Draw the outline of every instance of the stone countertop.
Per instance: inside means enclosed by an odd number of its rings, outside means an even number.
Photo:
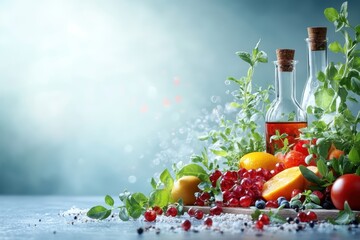
[[[159,221],[155,223],[148,223],[141,220],[123,222],[116,216],[108,220],[100,221],[88,221],[84,213],[74,213],[74,211],[84,210],[103,203],[103,197],[75,197],[53,196],[0,196],[0,239],[78,239],[173,239],[253,239],[339,239],[343,240],[348,239],[356,239],[360,237],[360,228],[354,228],[348,230],[349,226],[328,226],[326,230],[315,227],[313,229],[308,227],[303,231],[296,232],[280,231],[247,231],[243,232],[239,231],[225,231],[204,230],[196,232],[192,231],[186,232],[179,228],[179,222],[171,223]],[[138,234],[137,229],[142,228],[146,230],[142,235]],[[193,221],[194,227],[199,226],[202,222],[197,222]]]

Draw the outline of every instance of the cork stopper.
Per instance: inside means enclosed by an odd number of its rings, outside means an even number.
[[[316,51],[325,50],[327,46],[326,47],[327,39],[326,41],[327,28],[325,27],[309,27],[307,28],[308,34],[308,39],[310,46],[311,51]]]
[[[294,67],[293,59],[294,61],[295,50],[291,49],[277,49],[276,51],[278,66],[279,66],[279,70],[283,72],[289,72],[293,71],[293,65]]]

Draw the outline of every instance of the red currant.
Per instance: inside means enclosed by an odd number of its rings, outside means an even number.
[[[292,198],[298,195],[299,194],[301,194],[303,192],[299,189],[294,189],[291,194],[291,198]]]
[[[266,202],[265,207],[272,208],[278,208],[279,206],[276,200],[270,200]]]
[[[216,170],[209,176],[211,177],[209,177],[213,187],[216,187],[216,183],[217,181],[222,175],[221,171],[217,170]]]
[[[163,213],[162,207],[161,209],[159,206],[154,206],[153,209],[156,213],[158,215],[162,215]]]
[[[285,167],[284,163],[280,162],[278,162],[277,164],[276,162],[275,168],[278,173],[284,170],[285,168]]]
[[[194,204],[194,205],[199,206],[203,206],[206,204],[204,202],[199,199],[197,199]]]
[[[321,192],[317,190],[313,191],[312,194],[316,195],[318,197],[320,201],[321,202],[322,202],[324,198],[324,194]]]
[[[211,227],[213,223],[213,220],[212,219],[208,217],[208,219],[207,217],[204,221],[204,225],[208,226],[206,227]]]
[[[190,217],[193,217],[195,215],[196,209],[192,207],[190,208],[189,208],[187,212]]]
[[[308,217],[306,213],[304,212],[299,212],[297,215],[297,216],[301,222],[308,222]]]
[[[201,220],[202,219],[204,215],[203,211],[199,210],[196,210],[194,215],[196,219]]]
[[[177,216],[177,209],[174,207],[169,207],[166,212],[166,216],[170,216],[175,217]]]
[[[235,181],[236,181],[238,177],[237,172],[233,171],[228,171],[224,173],[223,178],[223,179],[234,182]]]
[[[233,186],[233,181],[225,180],[227,179],[222,179],[220,182],[220,186],[222,191],[230,190]]]
[[[144,213],[144,217],[146,221],[151,222],[155,221],[156,220],[156,216],[157,216],[155,211],[151,209],[149,209]]]
[[[270,223],[270,217],[269,219],[268,215],[264,214],[260,214],[258,220],[260,221],[265,225],[269,225]]]
[[[216,205],[218,206],[215,206],[211,208],[210,209],[210,215],[219,215],[221,214],[223,209],[221,208],[223,207]]]
[[[306,213],[308,221],[316,221],[317,219],[317,214],[315,212],[311,211],[309,211],[308,213],[307,211],[307,215]]]
[[[260,220],[256,221],[255,226],[255,228],[259,229],[257,230],[262,230],[264,225],[265,224],[261,221]]]
[[[252,198],[249,196],[246,195],[244,196],[239,199],[239,203],[241,207],[248,207],[250,206],[252,202]]]
[[[183,230],[188,231],[191,227],[191,223],[188,219],[184,221],[183,221],[182,225],[181,225],[183,229]]]
[[[227,203],[228,206],[231,207],[238,207],[239,205],[239,200],[235,198],[231,198]]]

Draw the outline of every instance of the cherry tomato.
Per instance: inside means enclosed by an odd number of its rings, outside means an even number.
[[[284,161],[285,168],[288,168],[296,166],[302,165],[306,166],[307,164],[305,162],[306,155],[305,155],[302,153],[294,150],[290,150],[285,156]]]
[[[340,210],[343,210],[345,201],[347,201],[349,205],[352,210],[360,210],[360,176],[359,176],[355,174],[345,174],[338,178],[333,184],[331,190],[331,199],[335,207]]]

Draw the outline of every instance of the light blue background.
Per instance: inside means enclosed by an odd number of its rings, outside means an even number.
[[[328,26],[328,40],[335,40],[334,27],[323,17],[323,10],[327,7],[340,8],[342,1],[317,1],[203,0],[185,0],[179,1],[143,0],[100,1],[91,0],[35,1],[3,0],[0,4],[0,194],[58,194],[69,195],[92,194],[117,194],[126,188],[132,191],[150,191],[149,179],[160,172],[164,167],[180,160],[187,162],[192,152],[199,153],[202,145],[197,143],[196,136],[211,126],[211,114],[214,107],[220,108],[232,99],[227,91],[236,89],[233,85],[228,86],[223,83],[228,76],[240,77],[246,74],[247,65],[234,54],[238,50],[250,51],[261,38],[260,48],[268,53],[270,62],[275,60],[275,48],[296,48],[297,70],[297,95],[299,99],[306,79],[306,27],[311,26]],[[254,83],[263,86],[274,83],[274,65],[270,63],[257,67]],[[350,0],[349,5],[349,18],[354,25],[360,23],[360,1]],[[335,61],[338,57],[329,53],[329,59]]]

